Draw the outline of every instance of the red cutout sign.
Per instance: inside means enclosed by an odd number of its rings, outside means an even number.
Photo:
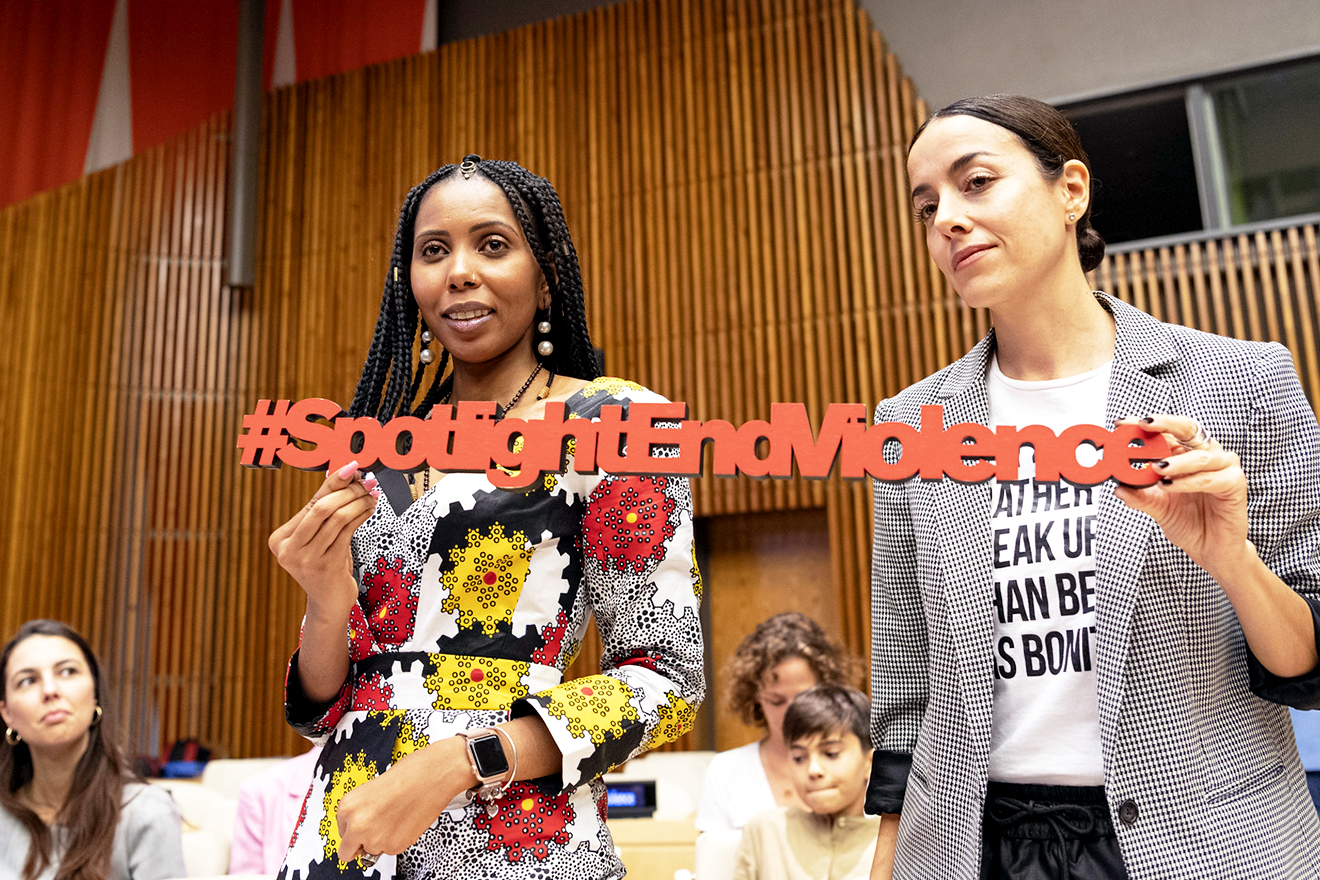
[[[837,464],[843,478],[901,481],[918,476],[926,480],[947,478],[966,483],[1018,480],[1019,447],[1034,448],[1037,479],[1093,486],[1112,478],[1125,485],[1146,486],[1158,481],[1160,474],[1144,466],[1171,454],[1163,435],[1126,424],[1111,429],[1079,424],[1058,434],[1044,426],[1011,427],[962,423],[944,427],[941,406],[922,406],[919,429],[898,421],[869,425],[863,404],[831,404],[815,435],[802,403],[773,403],[770,421],[752,420],[736,428],[726,420],[688,421],[685,403],[637,403],[602,406],[598,421],[567,417],[564,402],[546,404],[544,419],[495,418],[494,402],[469,402],[433,408],[430,418],[398,417],[383,425],[370,417],[348,418],[334,401],[311,397],[297,402],[260,399],[255,412],[245,416],[238,442],[244,466],[330,470],[356,460],[363,471],[381,467],[414,472],[428,465],[444,472],[484,472],[495,486],[517,490],[567,466],[571,441],[573,468],[587,474],[602,468],[611,474],[700,476],[708,450],[713,475],[788,478],[796,471],[806,478],[826,478]],[[1086,444],[1103,453],[1094,465],[1081,465],[1075,453]]]

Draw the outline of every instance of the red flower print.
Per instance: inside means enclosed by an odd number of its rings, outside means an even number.
[[[543,629],[542,634],[545,640],[545,644],[534,651],[531,658],[532,662],[554,667],[563,650],[563,643],[566,636],[569,620],[565,612],[561,608],[554,622]]]
[[[385,560],[377,558],[374,570],[368,569],[363,573],[363,583],[366,588],[365,600],[366,612],[372,630],[379,644],[398,645],[406,641],[413,633],[418,600],[410,588],[418,581],[415,572],[403,572],[404,562],[400,557],[387,565]]]
[[[377,710],[382,711],[391,709],[390,701],[393,696],[393,688],[379,672],[373,672],[357,680],[354,685],[350,711],[370,711]]]
[[[599,561],[604,568],[614,568],[620,571],[630,568],[639,573],[645,570],[648,562],[659,562],[665,555],[665,545],[675,534],[671,519],[677,503],[665,493],[667,482],[662,477],[606,478],[591,495],[583,525],[582,537],[585,552]]]
[[[306,818],[308,805],[311,795],[310,789],[303,799],[301,807],[289,844],[290,848],[296,843],[298,836],[298,832]]]
[[[380,649],[374,637],[361,606],[356,604],[351,610],[348,630],[350,653],[350,659],[354,662],[358,662],[370,656],[380,653]]]
[[[549,857],[549,842],[565,845],[572,839],[568,828],[575,816],[567,792],[547,797],[534,785],[519,783],[510,786],[497,803],[498,809],[492,817],[486,809],[478,811],[475,822],[477,827],[488,834],[487,850],[493,852],[505,849],[509,862],[519,862],[526,853],[541,861]]]
[[[641,649],[637,649],[629,654],[627,657],[617,662],[617,666],[637,665],[652,671],[658,671],[658,666],[661,659],[660,654]]]

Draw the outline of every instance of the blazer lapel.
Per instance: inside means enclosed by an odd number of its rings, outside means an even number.
[[[1139,579],[1152,537],[1158,527],[1148,515],[1128,508],[1109,491],[1101,493],[1095,562],[1097,571],[1097,680],[1101,728],[1105,739],[1115,730],[1121,704],[1132,617],[1139,590]],[[1097,299],[1113,314],[1117,327],[1116,349],[1106,408],[1106,427],[1112,427],[1117,419],[1132,415],[1139,416],[1170,411],[1173,401],[1169,385],[1158,377],[1159,368],[1177,358],[1176,347],[1161,323],[1136,309],[1101,293]]]
[[[945,479],[933,486],[937,519],[935,525],[944,577],[949,626],[958,655],[958,678],[970,719],[981,729],[977,737],[989,748],[993,701],[993,648],[992,553],[989,524],[990,487],[988,482],[971,484]],[[938,392],[945,427],[964,422],[987,423],[988,403],[984,377],[994,345],[993,329],[966,355],[954,364]]]

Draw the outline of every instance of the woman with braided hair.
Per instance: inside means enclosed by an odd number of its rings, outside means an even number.
[[[298,732],[325,744],[280,877],[611,878],[624,876],[605,824],[603,773],[643,750],[674,739],[688,728],[704,689],[698,607],[701,583],[693,557],[691,499],[685,479],[580,474],[570,468],[517,492],[498,489],[482,474],[360,474],[354,463],[330,475],[308,504],[271,535],[271,550],[308,595],[300,646],[290,662],[286,684],[286,716]],[[465,401],[495,401],[497,417],[538,418],[548,402],[564,401],[569,417],[595,418],[603,405],[663,399],[633,383],[601,377],[587,328],[580,269],[557,194],[550,183],[514,163],[470,157],[437,170],[408,194],[402,206],[379,318],[349,414],[387,420]],[[562,678],[593,615],[604,640],[600,674],[566,682]],[[415,401],[430,369],[428,390]]]

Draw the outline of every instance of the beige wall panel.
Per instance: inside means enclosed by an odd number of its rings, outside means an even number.
[[[707,536],[706,599],[710,604],[712,669],[708,677],[708,700],[714,700],[717,748],[727,749],[759,738],[758,729],[743,724],[728,708],[729,687],[723,672],[738,644],[769,616],[784,611],[800,611],[813,617],[830,633],[839,633],[842,614],[832,576],[827,512],[819,507],[801,510],[715,517],[704,523]]]

